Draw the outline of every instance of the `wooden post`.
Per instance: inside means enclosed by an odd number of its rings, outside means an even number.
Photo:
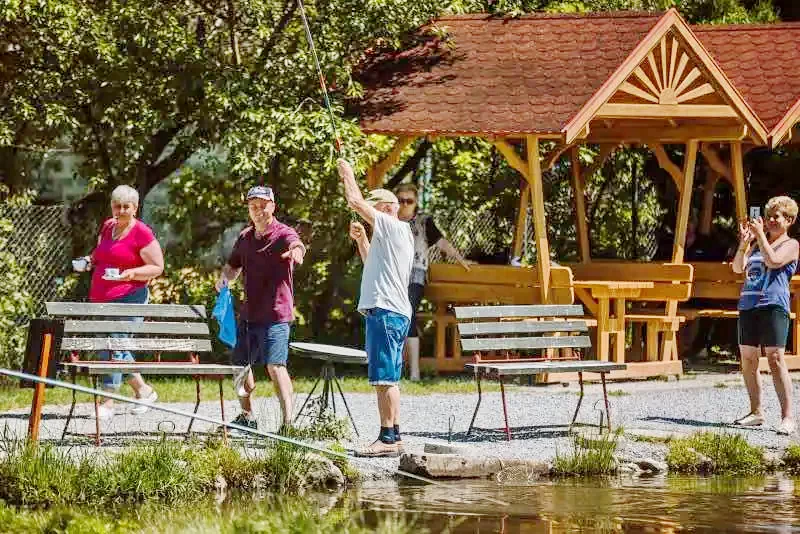
[[[703,235],[710,235],[713,222],[713,202],[716,186],[721,176],[718,172],[709,168],[707,175],[706,183],[704,187],[702,207],[701,215],[698,227],[698,232]]]
[[[530,187],[526,179],[525,180],[520,192],[519,210],[517,216],[513,249],[513,253],[512,257],[521,257],[526,229],[527,209],[530,199]]]
[[[681,191],[676,229],[674,234],[673,259],[673,263],[683,263],[684,258],[685,242],[691,205],[692,190],[698,147],[698,140],[689,140],[686,145],[686,149],[683,172],[683,184]]]
[[[31,413],[29,420],[28,436],[31,441],[38,441],[41,418],[45,395],[45,383],[37,382],[34,387],[34,392],[32,404]],[[42,378],[46,378],[48,374],[48,367],[53,339],[53,335],[50,331],[43,335],[42,347],[37,375]]]
[[[528,175],[531,191],[532,209],[537,252],[537,269],[540,283],[541,303],[547,303],[549,299],[550,273],[550,264],[549,247],[546,222],[542,178],[539,150],[539,137],[529,134],[526,139]]]
[[[573,147],[570,151],[570,156],[572,175],[572,180],[574,199],[574,207],[576,218],[576,226],[580,260],[583,264],[590,262],[590,248],[588,224],[586,214],[584,183],[584,178],[582,174],[578,151],[578,147]]]
[[[397,164],[404,149],[413,142],[416,138],[412,136],[403,136],[398,138],[389,154],[383,159],[368,169],[367,174],[367,182],[369,190],[381,187],[385,175],[393,166]]]
[[[747,200],[744,180],[743,159],[742,145],[740,141],[731,141],[730,152],[734,191],[736,206],[736,215],[739,222],[743,221],[747,219]]]

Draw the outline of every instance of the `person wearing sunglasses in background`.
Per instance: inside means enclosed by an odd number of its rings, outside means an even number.
[[[436,246],[447,256],[461,265],[468,271],[474,262],[466,260],[452,244],[447,240],[430,215],[420,212],[418,208],[418,189],[414,184],[406,183],[398,186],[395,191],[399,204],[398,218],[410,224],[414,240],[414,257],[410,282],[408,291],[412,309],[412,314],[406,347],[409,361],[409,373],[411,380],[420,380],[419,358],[420,348],[419,332],[416,317],[424,292],[429,264],[429,250],[432,246]]]
[[[761,387],[758,367],[762,350],[766,355],[781,408],[781,421],[776,430],[778,434],[790,435],[796,431],[792,407],[792,384],[784,358],[784,353],[790,325],[790,299],[789,282],[797,267],[800,245],[798,241],[789,237],[788,230],[796,220],[798,213],[798,205],[792,198],[782,196],[770,199],[766,205],[766,221],[759,216],[740,224],[739,246],[732,264],[733,272],[746,274],[739,301],[738,340],[740,347],[742,371],[750,402],[750,412],[734,422],[741,426],[762,426],[765,420],[761,404]]]

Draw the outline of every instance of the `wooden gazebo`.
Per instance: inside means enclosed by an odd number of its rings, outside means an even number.
[[[433,265],[427,296],[437,304],[437,369],[463,370],[456,343],[450,352],[446,351],[447,304],[459,302],[562,302],[579,299],[597,323],[597,358],[625,360],[625,327],[632,322],[647,328],[645,360],[631,363],[623,376],[648,376],[681,373],[676,341],[677,330],[685,317],[678,305],[693,295],[694,267],[684,263],[684,247],[699,151],[708,168],[700,227],[710,226],[714,189],[719,178],[729,181],[735,196],[737,219],[748,216],[742,154],[752,146],[775,146],[791,139],[794,125],[800,120],[800,82],[789,77],[800,64],[800,26],[791,24],[750,26],[690,27],[674,9],[663,13],[622,13],[578,15],[532,15],[511,19],[477,15],[443,17],[420,29],[418,45],[408,50],[370,57],[360,75],[366,91],[360,109],[363,131],[397,137],[392,151],[368,171],[369,187],[377,187],[408,145],[418,137],[469,136],[486,138],[525,179],[520,197],[519,222],[531,206],[537,259],[535,269],[483,265],[468,273],[448,265]],[[594,262],[590,255],[583,184],[619,146],[646,145],[674,181],[679,198],[671,263],[657,264]],[[567,156],[571,162],[580,263],[567,266],[551,265],[541,174]],[[725,281],[734,283],[727,266],[717,264],[701,268],[709,292]],[[599,157],[588,169],[581,166],[576,148],[583,144],[600,145]],[[784,84],[765,83],[763,74],[773,60]],[[685,157],[680,164],[669,159],[666,145],[683,145]],[[644,312],[628,313],[627,301],[648,302]],[[555,147],[544,154],[540,147],[544,140]],[[515,247],[521,247],[521,231],[516,232]]]

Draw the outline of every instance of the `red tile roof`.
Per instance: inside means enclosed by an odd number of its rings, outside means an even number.
[[[800,23],[779,23],[775,24],[754,25],[692,26],[693,31],[768,129],[772,130],[800,97]]]
[[[557,133],[602,85],[660,19],[661,14],[621,12],[585,15],[530,15],[514,19],[505,19],[479,15],[444,17],[436,21],[436,26],[446,28],[452,44],[448,47],[423,28],[418,32],[419,44],[401,53],[388,53],[368,58],[358,76],[366,91],[358,110],[364,131],[376,133],[442,133],[463,134],[480,133],[500,135],[528,133]]]

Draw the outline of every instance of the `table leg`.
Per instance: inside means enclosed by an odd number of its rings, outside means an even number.
[[[192,414],[197,414],[201,400],[200,399],[200,384],[199,379],[195,379],[196,385],[196,401],[194,409]],[[191,430],[195,419],[193,416],[190,420],[186,433],[187,438],[190,436]]]
[[[63,441],[68,431],[68,428],[71,421],[76,403],[76,390],[73,389],[72,394],[72,402],[62,434],[61,441]],[[76,372],[74,368],[71,368],[70,372],[73,385],[77,384],[76,383]]]
[[[598,298],[598,304],[597,327],[597,359],[603,361],[609,361],[610,335],[609,329],[610,325],[609,310],[610,304],[608,298]]]
[[[504,382],[501,376],[499,378],[501,389],[501,396],[502,400],[504,417],[505,425],[505,431],[508,441],[512,440],[511,439],[511,434],[509,425],[508,420],[507,408],[507,404],[504,386]]]
[[[334,382],[339,391],[341,397],[347,413],[357,437],[361,437],[358,431],[354,420],[341,387],[337,378],[334,375]]]
[[[601,379],[606,412],[606,416],[607,426],[610,433],[611,430],[611,423],[610,410],[608,396],[607,392],[606,383],[605,373],[601,373]]]
[[[315,391],[320,381],[323,377],[323,375],[320,375],[312,387],[312,389],[307,396],[296,415],[294,421],[296,423],[303,411],[303,410],[308,402]]]
[[[220,399],[221,419],[224,423],[225,421],[224,398],[223,387],[223,380],[221,377],[219,380],[219,395]],[[223,435],[223,441],[227,446],[227,427],[223,425],[222,429]]]
[[[584,397],[584,386],[583,381],[582,372],[578,372],[580,391],[578,402],[572,419],[570,425],[570,431],[576,420],[578,414]]]
[[[625,331],[625,310],[626,302],[624,298],[617,298],[615,301],[615,319],[617,323],[616,328],[615,351],[614,361],[617,363],[624,363],[625,359],[626,340]]]
[[[96,432],[95,437],[95,445],[100,447],[100,430],[99,407],[99,398],[95,393],[94,397],[95,411],[95,428]],[[93,389],[97,391],[97,379],[95,375],[92,378]]]
[[[467,432],[467,436],[469,436],[473,428],[476,417],[482,400],[481,379],[481,371],[479,370],[475,373],[477,385],[478,393],[478,400]]]

